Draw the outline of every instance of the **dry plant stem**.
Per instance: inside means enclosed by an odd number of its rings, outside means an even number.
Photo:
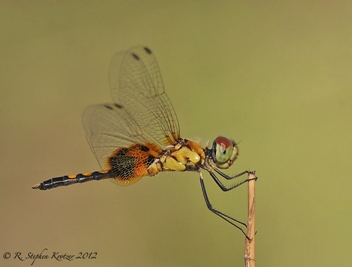
[[[245,260],[245,266],[248,267],[255,267],[255,180],[252,180],[248,182],[248,223],[246,235],[252,240],[248,240],[246,237],[245,244],[245,252],[244,256]],[[255,173],[249,173],[248,178],[249,179],[254,179],[255,177]]]

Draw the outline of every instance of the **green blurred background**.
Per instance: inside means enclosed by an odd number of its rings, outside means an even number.
[[[210,140],[219,135],[229,136],[239,142],[240,156],[228,173],[235,174],[247,169],[256,170],[259,178],[256,189],[257,266],[352,266],[351,251],[351,192],[352,180],[349,173],[351,159],[352,65],[352,2],[345,1],[183,1],[2,1],[0,12],[0,70],[1,162],[0,252],[21,252],[24,257],[28,252],[39,253],[47,247],[46,255],[57,252],[77,255],[81,252],[98,252],[97,259],[68,261],[36,260],[34,266],[243,266],[244,236],[236,229],[208,211],[203,200],[198,177],[196,173],[162,174],[152,178],[146,177],[132,187],[119,187],[107,181],[95,182],[42,192],[30,189],[32,185],[57,176],[99,170],[98,165],[86,141],[81,116],[86,106],[97,103],[111,102],[107,75],[109,63],[115,52],[137,45],[148,45],[154,52],[159,62],[167,92],[178,114],[183,137]],[[219,209],[246,222],[246,186],[224,194],[206,174],[205,180],[211,202]],[[0,258],[1,266],[29,266],[31,262]]]

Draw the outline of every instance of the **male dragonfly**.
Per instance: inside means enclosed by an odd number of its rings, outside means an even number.
[[[187,139],[181,138],[178,120],[172,104],[165,92],[159,67],[152,51],[146,47],[139,46],[116,54],[112,60],[109,73],[111,92],[114,103],[94,105],[88,107],[85,111],[83,117],[83,122],[87,135],[88,142],[102,170],[89,173],[84,173],[53,178],[32,186],[33,189],[45,190],[94,180],[109,179],[119,185],[130,185],[138,181],[145,176],[152,176],[164,171],[190,171],[198,173],[204,198],[208,209],[223,219],[241,230],[244,235],[246,233],[236,224],[247,225],[213,208],[208,198],[202,175],[202,170],[207,171],[220,188],[224,191],[229,191],[250,180],[249,178],[229,187],[223,185],[216,175],[217,174],[229,180],[239,177],[250,172],[246,171],[231,177],[218,170],[229,168],[238,156],[238,149],[235,142],[223,136],[219,136],[213,141],[212,148],[203,148],[196,142]]]

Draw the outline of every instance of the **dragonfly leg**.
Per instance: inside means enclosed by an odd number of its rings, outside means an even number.
[[[212,204],[211,204],[207,195],[206,189],[204,183],[203,177],[201,172],[199,172],[200,176],[200,180],[203,196],[206,203],[208,209],[212,212],[226,221],[237,228],[245,235],[247,239],[251,240],[245,233],[243,229],[239,226],[234,223],[236,223],[240,224],[246,227],[248,226],[246,224],[231,217],[213,208]]]
[[[237,178],[245,174],[251,173],[249,172],[251,171],[247,171],[247,170],[238,174],[233,176],[229,176],[226,174],[222,172],[218,169],[217,168],[213,168],[214,170],[215,171],[220,175],[226,179],[229,180]]]
[[[247,171],[244,171],[236,175],[232,176],[230,176],[224,173],[214,166],[214,165],[210,160],[209,158],[207,162],[209,164],[214,171],[223,177],[228,180],[234,179],[241,176],[245,174],[251,173],[255,173],[256,172],[245,170]]]
[[[207,168],[206,170],[207,170],[218,186],[225,192],[233,189],[251,180],[257,180],[258,178],[247,179],[236,184],[232,186],[228,187],[223,184],[222,183],[217,177],[211,170]],[[248,174],[248,171],[245,172],[240,175],[242,175],[247,172]]]

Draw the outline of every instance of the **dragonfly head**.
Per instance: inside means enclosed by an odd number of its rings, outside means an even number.
[[[217,167],[222,169],[226,169],[230,167],[236,158],[238,154],[238,149],[235,142],[225,137],[219,136],[213,141],[212,154],[212,158]]]

